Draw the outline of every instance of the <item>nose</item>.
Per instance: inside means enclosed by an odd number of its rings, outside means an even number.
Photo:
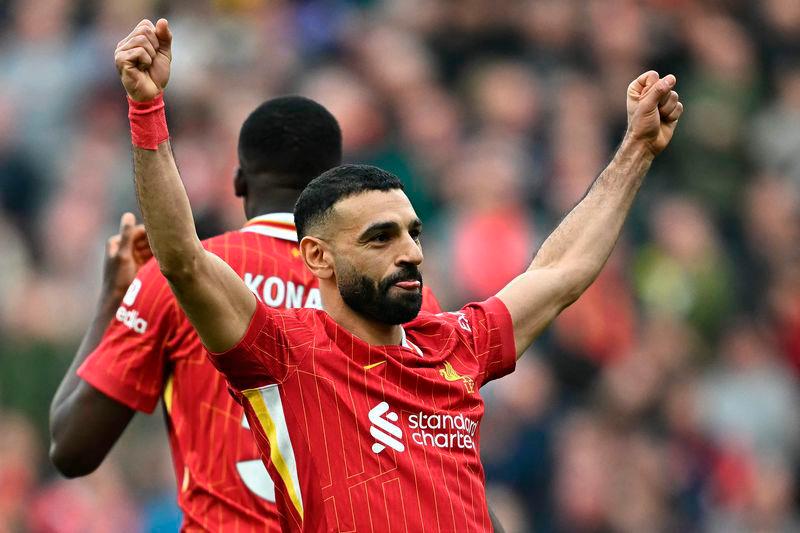
[[[403,264],[412,264],[418,266],[423,262],[424,257],[422,251],[421,244],[407,233],[402,240],[402,246],[403,248],[401,252],[397,257],[395,262],[399,266]]]

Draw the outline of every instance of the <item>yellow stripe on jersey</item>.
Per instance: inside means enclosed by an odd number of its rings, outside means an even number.
[[[166,409],[167,413],[171,415],[172,406],[173,402],[173,375],[170,375],[168,378],[164,388],[163,397],[164,404]]]
[[[270,443],[270,459],[277,470],[286,487],[290,498],[301,519],[303,518],[303,505],[294,453],[287,427],[277,384],[273,384],[259,389],[250,389],[242,391],[252,408]]]

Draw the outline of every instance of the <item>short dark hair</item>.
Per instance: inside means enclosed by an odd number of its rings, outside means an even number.
[[[334,204],[345,198],[367,191],[387,191],[396,189],[403,190],[403,185],[399,178],[391,173],[371,165],[363,165],[347,164],[330,169],[311,181],[299,196],[294,208],[294,218],[299,241],[306,235],[309,228],[323,220],[330,212]]]
[[[299,96],[284,96],[265,101],[249,115],[242,125],[239,136],[238,149],[241,171],[246,175],[266,174],[281,180],[281,185],[302,189],[310,181],[324,171],[341,164],[342,156],[342,138],[338,122],[326,108],[311,99]]]

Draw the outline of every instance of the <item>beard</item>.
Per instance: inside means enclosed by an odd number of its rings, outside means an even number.
[[[385,324],[396,325],[408,322],[416,317],[421,309],[422,301],[422,277],[416,265],[408,265],[378,282],[360,273],[349,264],[341,265],[338,269],[337,284],[343,300],[348,306],[359,314],[371,320]],[[394,284],[401,281],[420,281],[420,291],[409,291],[397,288],[398,295],[389,295]]]

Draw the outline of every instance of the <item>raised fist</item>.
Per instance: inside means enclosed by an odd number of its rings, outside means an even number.
[[[115,52],[115,63],[123,84],[131,99],[142,102],[151,100],[160,94],[167,84],[170,72],[172,35],[166,19],[159,19],[155,25],[150,21],[146,19],[141,21],[127,37],[118,43]]]
[[[661,79],[656,71],[649,71],[642,74],[628,86],[627,95],[628,137],[633,140],[643,142],[653,155],[657,155],[666,148],[670,141],[678,121],[683,111],[683,105],[679,100],[678,93],[673,90],[676,83],[675,75],[669,74]]]

